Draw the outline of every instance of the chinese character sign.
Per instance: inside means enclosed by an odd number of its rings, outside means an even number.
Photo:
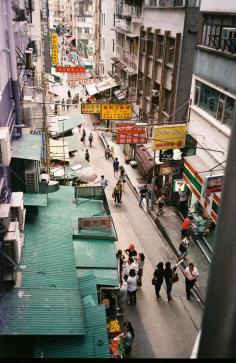
[[[85,67],[79,66],[72,67],[66,66],[59,66],[57,67],[56,68],[56,72],[67,73],[82,73],[82,74],[86,72]]]
[[[187,127],[186,125],[168,125],[166,126],[158,126],[154,128],[154,132],[153,139],[154,137],[153,146],[153,150],[163,150],[170,149],[183,148],[185,145],[185,143]]]
[[[52,57],[52,64],[54,64],[54,65],[58,64],[58,37],[57,33],[52,33],[51,38]]]
[[[101,107],[101,115],[100,115],[102,120],[110,120],[108,119],[115,120],[126,120],[131,118],[132,116],[132,105],[130,104],[102,104]]]
[[[78,220],[78,229],[81,230],[87,230],[106,231],[111,231],[112,227],[112,220],[111,216],[100,216],[100,217],[80,218]]]
[[[101,111],[101,104],[91,103],[81,103],[81,114],[97,114],[95,113],[99,114]]]
[[[123,126],[119,126],[116,128],[117,134],[117,144],[143,144],[147,143],[147,139],[146,128],[142,127],[138,127],[133,125],[127,125]]]

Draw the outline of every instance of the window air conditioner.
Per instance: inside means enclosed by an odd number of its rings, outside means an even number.
[[[4,251],[14,262],[19,263],[21,252],[21,248],[20,235],[19,226],[18,222],[11,222],[8,230],[4,237],[4,241],[3,246]]]
[[[0,166],[9,166],[11,159],[11,148],[9,131],[9,127],[0,127]]]
[[[10,203],[11,213],[11,221],[18,221],[19,223],[19,227],[22,228],[23,226],[23,214],[24,210],[23,199],[23,192],[12,192],[11,197]]]
[[[4,232],[8,230],[10,223],[10,218],[11,220],[10,213],[10,206],[9,202],[8,204],[2,203],[4,204],[0,204],[0,232]]]
[[[226,27],[222,28],[222,39],[228,40],[232,39],[236,39],[236,28],[224,28]]]

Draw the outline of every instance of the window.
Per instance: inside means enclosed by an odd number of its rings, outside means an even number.
[[[222,123],[231,128],[233,119],[234,99],[209,86],[198,81],[196,81],[195,91],[194,104],[198,106],[205,111]]]
[[[164,111],[168,114],[169,114],[170,102],[171,91],[170,91],[166,89],[164,91],[163,106],[163,111]]]
[[[84,33],[89,33],[89,28],[84,28]]]
[[[157,55],[157,59],[162,59],[163,54],[163,50],[164,40],[163,36],[158,36],[158,40]]]
[[[149,0],[149,5],[152,6],[156,6],[157,4],[157,0]]]
[[[167,63],[171,63],[171,65],[174,61],[175,44],[175,39],[169,38],[168,41],[168,50]]]
[[[153,44],[154,38],[154,34],[150,33],[148,33],[147,48],[147,52],[148,56],[152,56],[153,50]]]

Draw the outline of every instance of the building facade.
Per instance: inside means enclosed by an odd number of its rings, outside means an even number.
[[[203,0],[200,7],[201,19],[197,43],[197,49],[191,88],[191,102],[189,114],[189,126],[188,131],[197,142],[197,146],[196,155],[185,158],[184,171],[184,179],[187,183],[188,201],[188,207],[194,211],[198,211],[199,215],[205,220],[213,222],[212,230],[204,237],[209,253],[213,250],[214,232],[220,201],[220,192],[206,193],[206,179],[212,176],[223,176],[226,163],[228,146],[231,133],[231,126],[234,121],[234,111],[236,99],[236,5],[233,0],[227,2],[227,7],[214,0],[210,1]]]

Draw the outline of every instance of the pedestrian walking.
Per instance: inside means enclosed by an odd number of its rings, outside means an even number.
[[[129,247],[123,251],[129,256],[127,257],[132,257],[136,258],[137,254],[137,250],[136,252],[134,244],[130,243],[132,244],[129,244]]]
[[[115,187],[114,188],[112,195],[113,199],[114,197],[115,205],[120,207],[121,199],[121,189],[119,183],[117,182]]]
[[[111,149],[111,154],[113,159],[114,159],[115,151],[114,150],[114,146],[112,144]]]
[[[142,279],[144,266],[145,256],[143,253],[139,253],[137,259],[138,268],[137,275],[138,276],[137,281],[137,286],[140,287],[142,286]]]
[[[165,265],[164,276],[166,284],[167,299],[169,302],[172,298],[171,297],[171,293],[173,281],[173,271],[171,267],[171,263],[169,261],[165,263]]]
[[[122,269],[122,277],[126,282],[129,276],[129,273],[131,269],[135,269],[134,259],[131,257],[130,256],[126,262],[124,262]]]
[[[164,211],[163,213],[163,209],[165,201],[165,195],[162,195],[158,198],[157,203],[157,216],[163,215]]]
[[[114,177],[116,177],[119,170],[119,162],[117,156],[113,162]]]
[[[108,183],[107,178],[106,180],[103,174],[101,177],[100,183],[100,187],[101,186],[105,189],[108,185]]]
[[[81,138],[81,142],[85,143],[84,144],[85,146],[86,138],[86,133],[85,129],[83,129]]]
[[[119,272],[120,280],[120,285],[122,282],[122,276],[123,266],[125,262],[125,258],[123,254],[121,249],[119,249],[116,254],[116,258],[118,259]]]
[[[186,217],[183,222],[181,226],[181,232],[182,240],[185,236],[189,236],[190,232],[191,222],[192,224],[193,217],[194,216],[190,215]]]
[[[85,161],[86,159],[89,163],[90,161],[90,156],[88,150],[89,149],[86,149],[85,154]]]
[[[71,93],[69,89],[67,92],[68,98],[71,98]]]
[[[110,147],[108,144],[107,147],[105,149],[105,157],[108,161],[111,156],[111,152]]]
[[[185,259],[185,258],[188,253],[188,247],[190,242],[190,238],[191,237],[188,236],[184,237],[180,243],[179,248],[180,253],[179,260],[184,259]]]
[[[123,325],[124,333],[122,337],[123,345],[125,352],[125,356],[127,359],[130,355],[132,348],[133,341],[135,336],[133,327],[129,321],[126,321]]]
[[[126,181],[126,179],[125,170],[123,166],[120,166],[120,173],[119,182],[120,182],[122,186],[122,190],[124,191],[124,184]]]
[[[66,105],[68,111],[69,109],[70,101],[69,97],[66,102]]]
[[[88,138],[90,146],[91,148],[92,145],[93,137],[92,133],[90,133]]]
[[[129,272],[129,276],[127,280],[127,284],[128,300],[128,304],[131,305],[136,304],[136,294],[138,286],[137,285],[137,276],[134,268],[131,268]]]
[[[159,262],[157,265],[153,275],[152,283],[155,287],[156,300],[159,301],[160,297],[160,291],[162,284],[164,280],[164,271],[163,262]]]
[[[122,183],[118,180],[118,184],[120,189],[120,203],[122,203],[122,195],[123,191],[122,187]]]
[[[148,191],[146,183],[140,190],[140,196],[139,205],[141,208],[142,201],[145,197],[147,201],[147,195]]]
[[[127,300],[127,293],[128,295],[127,287],[128,289],[127,282],[124,280],[122,280],[121,283],[121,285],[118,291],[117,290],[118,302],[119,312],[115,315],[119,316],[123,316],[124,314],[124,310],[125,304]]]
[[[65,99],[63,98],[61,103],[62,105],[62,109],[65,110]]]
[[[187,300],[190,300],[190,296],[192,295],[191,290],[194,286],[197,280],[197,278],[199,275],[198,269],[195,267],[193,263],[189,263],[189,266],[185,269],[184,273],[185,277],[186,291]]]

